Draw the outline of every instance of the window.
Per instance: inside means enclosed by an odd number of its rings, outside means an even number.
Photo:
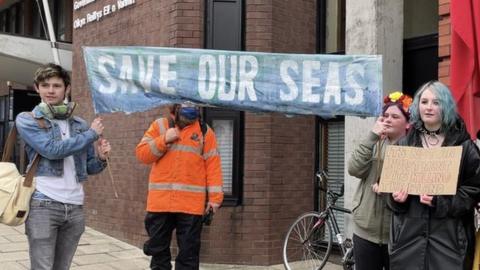
[[[34,3],[33,6],[32,21],[31,19],[32,25],[32,36],[38,38],[45,38],[46,36],[45,30],[46,26],[43,17],[44,19],[43,10],[43,6],[42,2],[35,2],[39,4],[38,5]]]
[[[240,152],[244,149],[241,149],[241,132],[243,129],[242,122],[243,124],[242,114],[236,111],[227,110],[215,108],[211,108],[205,111],[205,120],[215,132],[217,140],[217,147],[220,153],[222,165],[223,182],[224,182],[223,190],[225,195],[224,204],[227,205],[237,205],[240,203],[242,187],[240,183],[241,173],[243,169],[240,165]]]
[[[404,2],[404,32],[403,55],[403,92],[413,96],[416,90],[424,83],[431,80],[438,79],[438,64],[439,60],[438,55],[438,26],[439,22],[438,11],[438,1],[420,1],[408,0]]]
[[[320,142],[319,147],[319,168],[327,170],[329,177],[329,187],[335,192],[339,192],[344,183],[345,159],[344,143],[345,127],[345,122],[343,117],[338,117],[338,118],[326,121],[320,120],[319,127]],[[344,215],[339,215],[335,217],[342,232],[344,228]],[[326,197],[321,197],[317,199],[318,204],[315,209],[324,209]],[[340,197],[338,200],[336,205],[340,207],[344,207],[344,197]]]
[[[9,24],[10,24],[9,15],[9,10],[7,9],[0,11],[0,31],[3,32],[8,33],[10,29]]]
[[[242,177],[243,167],[243,112],[230,110],[219,108],[206,108],[204,113],[206,121],[215,131],[217,137],[218,149],[220,153],[222,161],[222,171],[224,179],[224,192],[225,194],[224,205],[239,205],[241,202],[243,181]],[[243,50],[243,14],[244,4],[242,0],[206,0],[205,29],[205,47],[209,49],[234,50]]]
[[[318,0],[318,34],[317,45],[319,53],[337,53],[345,51],[345,22],[346,8],[345,0]]]
[[[54,30],[56,35],[56,39],[59,41],[64,41],[71,42],[71,28],[73,24],[72,17],[71,13],[73,12],[72,0],[66,1],[53,1],[49,0],[49,6],[52,14],[52,18],[54,26]]]
[[[42,1],[19,1],[19,2],[0,10],[0,32],[30,36],[45,39],[47,35],[45,32],[47,26]],[[73,0],[67,0],[57,1],[49,0],[49,5],[51,12],[52,19],[56,36],[58,41],[72,42],[72,29],[73,25],[72,20],[73,4]]]

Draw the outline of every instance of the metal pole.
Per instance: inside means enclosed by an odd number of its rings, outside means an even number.
[[[60,59],[58,49],[56,45],[56,39],[53,26],[50,10],[48,0],[43,0],[43,6],[47,24],[48,31],[48,35],[50,40],[53,56],[55,64],[60,65]]]

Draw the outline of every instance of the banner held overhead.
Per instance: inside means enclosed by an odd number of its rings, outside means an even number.
[[[120,111],[127,113],[143,111],[167,104],[187,101],[241,110],[278,112],[290,114],[303,114],[330,117],[337,115],[378,116],[381,110],[382,86],[382,63],[381,56],[373,55],[329,55],[307,54],[286,54],[154,47],[84,47],[84,55],[89,83],[96,113],[107,113]]]

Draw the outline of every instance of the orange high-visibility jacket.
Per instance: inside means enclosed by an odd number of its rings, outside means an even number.
[[[152,123],[136,148],[136,156],[141,162],[152,165],[149,177],[149,186],[147,204],[147,212],[177,212],[200,215],[204,214],[206,199],[206,195],[208,191],[208,200],[214,203],[221,204],[223,200],[221,163],[214,132],[208,127],[204,141],[199,121],[184,128],[180,132],[178,140],[168,146],[165,142],[165,134],[168,127],[168,118],[160,118]]]

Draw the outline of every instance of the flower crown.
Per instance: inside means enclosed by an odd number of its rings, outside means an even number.
[[[404,111],[408,113],[410,105],[413,103],[413,99],[409,95],[403,94],[403,93],[399,91],[396,91],[384,97],[384,104],[393,103],[400,103]]]

